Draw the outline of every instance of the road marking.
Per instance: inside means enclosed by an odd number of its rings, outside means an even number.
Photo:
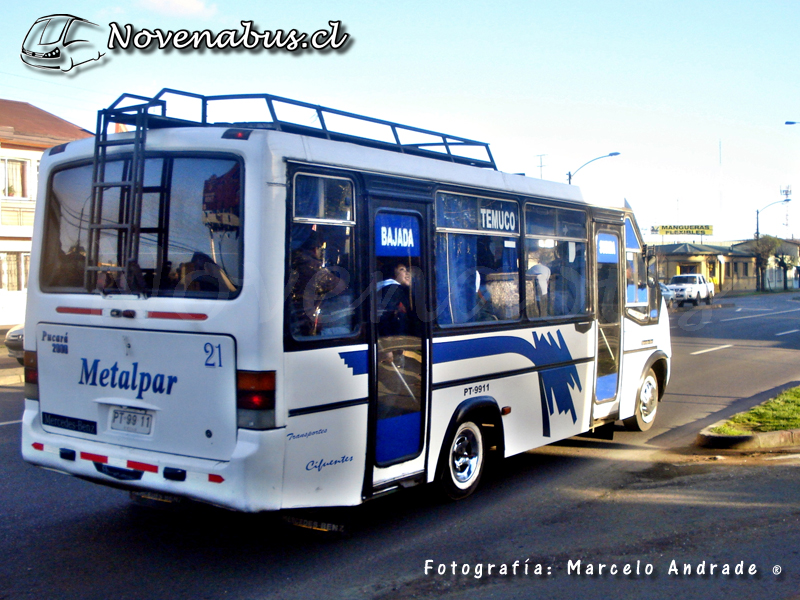
[[[800,332],[800,329],[794,329],[792,330],[791,330],[775,334],[776,337],[790,334]]]
[[[22,423],[22,420],[18,420],[16,421],[4,422],[0,422],[0,426],[9,425],[18,424]]]
[[[689,354],[692,355],[697,355],[705,353],[723,349],[733,347],[732,343],[727,345],[724,345],[716,347],[698,351]]]
[[[740,320],[745,319],[751,319],[764,317],[776,315],[789,313],[796,312],[800,311],[800,309],[790,309],[792,310],[779,311],[766,314],[750,315],[738,317],[729,318],[725,319],[721,319],[720,322],[724,322]]]

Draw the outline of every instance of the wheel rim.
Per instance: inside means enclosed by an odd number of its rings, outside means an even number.
[[[456,435],[451,448],[450,457],[450,469],[454,485],[462,489],[468,487],[479,471],[482,458],[482,453],[480,433],[465,425]]]
[[[646,423],[652,422],[656,414],[658,398],[658,389],[656,381],[651,377],[647,377],[644,382],[640,394],[640,407],[642,420]]]

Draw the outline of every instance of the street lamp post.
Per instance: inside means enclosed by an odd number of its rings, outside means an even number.
[[[785,199],[773,202],[756,211],[757,215],[756,239],[757,265],[757,291],[763,291],[762,279],[761,270],[762,272],[761,255],[758,246],[758,241],[760,237],[759,217],[761,212],[774,205],[779,204],[784,204],[790,202],[791,198],[786,197]],[[793,124],[793,122],[787,122],[787,124]]]
[[[595,158],[581,165],[578,169],[573,172],[568,172],[568,183],[571,184],[571,180],[574,175],[584,167],[589,164],[595,161],[604,158],[617,156],[621,153],[617,152],[613,152],[596,158]]]

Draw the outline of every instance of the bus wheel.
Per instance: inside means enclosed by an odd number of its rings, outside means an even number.
[[[658,382],[654,370],[651,368],[644,377],[636,401],[636,405],[634,415],[623,421],[627,429],[634,431],[646,431],[650,429],[656,417],[659,399],[658,388]]]
[[[483,437],[480,427],[471,421],[464,421],[458,425],[457,429],[445,448],[445,462],[440,477],[440,483],[444,492],[449,498],[456,500],[467,497],[474,492],[478,485],[483,471],[486,458]]]

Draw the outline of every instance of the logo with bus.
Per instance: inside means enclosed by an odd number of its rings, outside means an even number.
[[[22,62],[33,68],[66,72],[78,67],[100,60],[107,53],[104,46],[105,33],[102,27],[85,19],[70,14],[55,14],[37,18],[23,40],[20,53]]]

